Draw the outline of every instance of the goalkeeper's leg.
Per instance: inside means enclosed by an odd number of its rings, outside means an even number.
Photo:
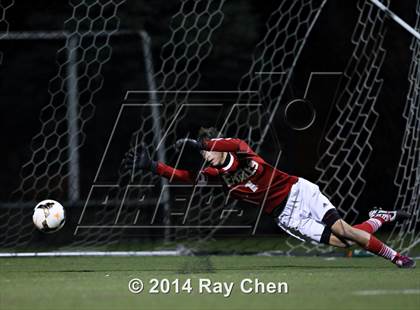
[[[292,236],[303,241],[310,240],[338,247],[348,247],[355,243],[370,252],[391,261],[399,267],[406,268],[411,268],[415,267],[415,262],[407,256],[404,256],[383,243],[373,235],[365,231],[351,226],[341,219],[335,209],[330,209],[331,211],[326,214],[327,218],[320,222],[299,212],[291,213],[287,207],[276,220],[279,227]]]
[[[343,220],[339,218],[331,227],[330,245],[341,246],[346,244],[347,240],[351,241],[370,252],[391,261],[399,267],[406,268],[411,268],[415,267],[415,261],[408,257],[402,255],[388,246],[371,234],[363,230],[351,226]]]
[[[397,252],[383,243],[369,232],[373,232],[372,227],[364,227],[362,224],[357,227],[353,227],[344,221],[339,214],[328,198],[319,191],[319,187],[303,178],[299,178],[299,181],[293,186],[286,204],[282,212],[276,219],[278,226],[291,235],[301,240],[310,239],[322,243],[343,247],[347,247],[353,242],[370,252],[389,260],[396,264],[397,266],[407,268],[415,266],[415,262],[409,258],[401,255]]]
[[[369,232],[375,231],[368,221],[362,223],[354,226],[350,225],[339,216],[337,210],[334,208],[327,211],[323,217],[323,221],[326,225],[326,232],[330,232],[328,239],[330,245],[341,247],[347,247],[353,243],[355,243],[366,250],[376,255],[391,261],[399,267],[404,268],[411,268],[415,267],[415,261],[408,257],[402,255],[382,242]]]

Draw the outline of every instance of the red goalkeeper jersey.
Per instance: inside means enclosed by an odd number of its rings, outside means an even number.
[[[208,151],[227,152],[228,154],[224,165],[217,167],[207,167],[197,173],[192,171],[186,170],[176,169],[163,163],[159,162],[157,166],[157,173],[163,176],[174,180],[183,182],[194,183],[197,179],[198,173],[206,176],[209,180],[221,183],[232,198],[249,202],[258,206],[262,206],[265,212],[269,213],[286,198],[293,184],[297,182],[298,178],[283,172],[273,167],[265,161],[251,149],[245,141],[234,138],[218,138],[203,141],[204,149]]]

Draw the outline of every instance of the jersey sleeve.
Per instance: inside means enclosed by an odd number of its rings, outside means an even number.
[[[194,183],[196,179],[197,175],[197,174],[192,171],[188,170],[177,169],[165,164],[161,162],[158,162],[157,166],[156,171],[157,174],[169,179],[171,179],[175,181],[178,181],[188,183]]]
[[[247,143],[241,139],[233,138],[216,138],[212,139],[207,139],[203,140],[202,145],[203,143],[203,149],[207,151],[226,152],[233,152],[250,153],[254,153]]]

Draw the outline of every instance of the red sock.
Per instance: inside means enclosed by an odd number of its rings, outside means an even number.
[[[375,237],[375,236],[371,235],[369,242],[365,249],[377,255],[385,258],[386,259],[393,261],[395,257],[399,256],[400,254],[391,248],[386,245]]]
[[[371,218],[368,220],[360,224],[354,225],[353,227],[367,232],[371,234],[375,233],[382,225],[384,222],[384,220],[383,219],[379,217],[374,217],[376,218]]]

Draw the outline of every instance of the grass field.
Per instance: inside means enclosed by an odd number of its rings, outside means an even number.
[[[385,260],[373,257],[365,258],[340,258],[328,259],[315,257],[218,256],[189,257],[84,257],[72,258],[68,257],[44,258],[0,258],[0,309],[173,309],[382,309],[420,309],[420,269],[406,270],[398,269]],[[258,279],[263,282],[287,282],[289,293],[284,293],[262,294],[245,294],[240,291],[240,281],[245,278]],[[172,292],[168,294],[151,294],[147,292],[151,286],[148,282],[151,278],[164,279],[180,279],[180,284],[190,277],[193,291],[189,294],[184,291],[178,294]],[[220,294],[198,293],[198,282],[199,278],[208,278],[214,281],[235,282],[231,296],[226,298]],[[131,294],[128,289],[128,281],[133,278],[140,278],[145,282],[144,291],[139,294]]]

